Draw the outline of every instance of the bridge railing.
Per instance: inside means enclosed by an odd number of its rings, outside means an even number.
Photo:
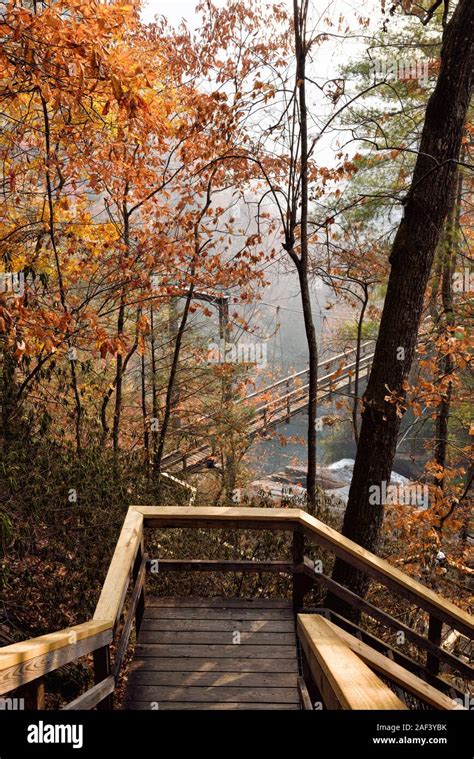
[[[238,401],[243,402],[254,401],[260,397],[264,397],[270,392],[274,391],[280,388],[285,390],[290,385],[294,386],[303,381],[308,376],[309,368],[295,372],[248,395]],[[356,348],[349,348],[342,352],[328,358],[318,363],[318,375],[326,376],[320,372],[327,372],[330,374],[337,370],[340,366],[344,366],[346,362],[349,362],[352,368],[356,366],[356,361],[349,359],[354,359],[356,355]],[[373,341],[368,341],[361,344],[360,356],[360,360],[373,355]],[[333,372],[328,372],[328,368],[334,366]]]
[[[255,418],[248,426],[250,434],[255,434],[260,428],[264,429],[281,421],[280,417],[283,411],[287,422],[295,411],[294,404],[299,402],[298,409],[308,389],[306,381],[309,369],[307,368],[277,381],[235,401],[235,406],[244,405],[252,407],[255,412]],[[373,357],[373,341],[367,341],[361,345],[359,360],[349,360],[355,358],[357,352],[355,348],[351,348],[328,358],[318,364],[319,379],[318,384],[319,390],[325,394],[331,386],[345,379],[350,389],[357,372],[363,377],[368,373]],[[179,465],[185,472],[188,468],[189,459],[201,453],[204,460],[209,454],[209,444],[204,444],[184,453],[179,450],[171,451],[164,456],[163,465],[167,467],[174,467]],[[268,398],[271,393],[272,397]]]
[[[134,506],[129,509],[113,555],[93,618],[87,622],[53,633],[3,647],[0,651],[0,695],[15,692],[15,696],[24,696],[27,708],[44,708],[44,676],[54,670],[92,653],[95,684],[63,709],[112,708],[112,698],[120,673],[134,623],[139,630],[145,604],[145,577],[148,561],[144,548],[144,528],[191,528],[288,531],[293,535],[291,561],[223,561],[159,559],[159,571],[193,571],[285,573],[292,579],[293,604],[296,612],[303,609],[304,597],[315,584],[321,585],[359,611],[390,629],[402,630],[410,643],[426,654],[425,665],[417,662],[395,649],[390,649],[393,662],[408,671],[425,673],[437,690],[449,692],[449,685],[438,677],[439,664],[446,665],[464,677],[472,677],[472,667],[441,647],[441,630],[445,624],[470,638],[474,638],[474,619],[469,614],[404,573],[300,509],[236,507],[158,507]],[[428,637],[424,636],[318,571],[305,554],[306,540],[329,551],[429,615]],[[364,647],[376,652],[390,647],[369,633],[363,633]],[[353,624],[348,620],[341,618],[341,627]],[[381,668],[380,660],[372,665]]]
[[[257,420],[262,418],[264,428],[280,421],[283,415],[288,422],[292,415],[300,411],[307,399],[309,385],[295,382],[286,385],[285,393],[270,399],[256,409]],[[320,400],[333,392],[340,392],[344,387],[348,387],[350,392],[357,368],[359,379],[365,378],[370,370],[373,354],[369,353],[363,356],[359,361],[341,365],[332,371],[318,378],[318,399]],[[291,384],[294,386],[292,390]]]

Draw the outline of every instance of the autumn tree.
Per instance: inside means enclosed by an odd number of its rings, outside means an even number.
[[[466,117],[472,95],[474,43],[474,9],[471,3],[460,0],[444,31],[440,70],[435,89],[429,101],[412,181],[403,203],[404,213],[393,244],[390,257],[391,268],[372,370],[365,395],[359,444],[343,527],[344,534],[370,550],[376,549],[383,517],[383,504],[369,505],[369,488],[389,481],[395,452],[406,382],[413,360],[425,293],[435,252],[450,203]],[[354,571],[338,559],[333,574],[334,579],[363,594],[367,587],[367,579],[362,573]],[[331,595],[328,600],[333,608],[341,608],[340,602]]]

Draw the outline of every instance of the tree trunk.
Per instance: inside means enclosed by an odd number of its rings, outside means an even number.
[[[359,398],[360,368],[361,350],[363,325],[365,314],[369,300],[368,289],[368,285],[363,285],[364,296],[357,326],[356,355],[355,360],[354,397],[352,411],[352,418],[354,438],[357,446],[359,439],[359,430],[358,426],[359,410]]]
[[[310,291],[308,281],[307,271],[302,271],[298,268],[302,304],[308,348],[309,358],[308,416],[307,445],[307,489],[308,503],[313,509],[316,505],[316,481],[317,449],[317,432],[316,428],[317,416],[317,394],[318,372],[318,350],[315,325],[312,314]]]
[[[369,488],[390,481],[400,422],[396,406],[406,398],[404,386],[412,365],[426,290],[434,255],[450,204],[459,156],[464,124],[472,93],[474,64],[474,5],[471,0],[460,0],[444,34],[438,82],[428,104],[419,152],[410,189],[405,201],[405,213],[394,241],[390,258],[391,268],[372,369],[365,397],[359,442],[342,533],[372,552],[377,550],[384,509],[382,504],[369,504]],[[365,595],[368,585],[367,577],[337,558],[332,577],[360,595]],[[329,593],[326,602],[332,608],[354,618],[350,608]],[[397,404],[386,400],[389,395]]]
[[[194,282],[192,282],[188,291],[183,312],[177,332],[169,378],[167,388],[163,418],[160,430],[156,455],[154,461],[154,469],[159,478],[161,472],[163,454],[171,416],[175,386],[175,381],[178,369],[182,341],[186,327],[187,321],[195,287]],[[192,276],[194,276],[194,266],[192,269]]]
[[[146,375],[145,354],[143,353],[141,357],[141,403],[143,423],[143,440],[145,456],[146,466],[149,467],[149,428],[147,407],[146,398]]]
[[[155,340],[154,317],[154,309],[153,302],[150,306],[150,321],[151,337],[150,341],[151,361],[151,369],[152,407],[152,417],[153,421],[152,432],[152,437],[153,459],[154,461],[157,454],[158,446],[158,430],[157,426],[158,422],[158,397],[156,383],[156,374],[157,370],[156,361]]]
[[[300,165],[301,205],[300,236],[301,253],[299,257],[292,255],[298,272],[306,336],[308,344],[309,362],[308,421],[307,444],[307,491],[308,503],[313,509],[316,505],[316,488],[317,436],[316,432],[317,408],[318,352],[316,333],[312,311],[311,298],[308,279],[308,262],[309,256],[308,233],[308,151],[308,130],[306,92],[306,62],[307,52],[306,37],[307,3],[303,4],[305,9],[302,13],[297,0],[293,2],[296,63],[296,88],[299,104],[299,134],[301,146]]]
[[[115,403],[112,434],[114,458],[117,460],[120,444],[119,438],[120,434],[120,425],[122,405],[122,390],[123,382],[124,362],[121,348],[117,355],[116,364],[115,389]],[[117,332],[119,339],[123,336],[125,321],[125,305],[126,301],[124,288],[121,293],[117,324]],[[129,215],[126,203],[124,201],[123,207],[124,241],[126,248],[126,255],[128,256],[130,252],[130,228]],[[125,193],[128,194],[128,183]]]
[[[456,261],[457,231],[459,227],[463,184],[461,171],[459,177],[450,215],[448,220],[445,245],[442,254],[441,296],[442,306],[440,333],[445,332],[446,338],[450,338],[450,331],[455,325],[455,318],[452,287]],[[434,456],[435,463],[444,470],[446,466],[448,442],[449,420],[452,392],[452,381],[449,380],[446,392],[441,399],[436,418]],[[441,376],[450,377],[454,369],[454,360],[451,353],[445,353],[440,362],[440,370]],[[444,478],[435,480],[435,485],[442,492],[444,488]]]

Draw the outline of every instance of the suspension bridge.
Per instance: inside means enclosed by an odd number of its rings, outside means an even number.
[[[235,407],[247,407],[253,411],[253,415],[247,426],[247,433],[249,441],[258,436],[263,436],[270,430],[290,421],[292,417],[305,411],[308,405],[308,368],[287,376],[256,391],[234,402]],[[340,394],[351,397],[360,392],[360,385],[369,375],[373,357],[373,342],[366,342],[361,345],[358,358],[356,348],[352,348],[326,359],[318,364],[318,404]],[[196,472],[214,466],[219,467],[212,444],[207,443],[186,452],[175,450],[164,456],[162,463],[162,469],[169,473]]]

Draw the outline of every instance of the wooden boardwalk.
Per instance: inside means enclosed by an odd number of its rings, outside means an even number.
[[[282,379],[251,394],[247,397],[234,402],[235,408],[242,407],[252,408],[255,416],[247,423],[246,432],[249,440],[259,435],[266,435],[268,431],[290,421],[292,417],[305,411],[308,405],[308,370],[304,370]],[[319,364],[318,397],[318,404],[330,399],[332,395],[342,394],[350,398],[354,388],[356,367],[356,362],[350,359],[355,357],[353,350],[327,359]],[[162,465],[167,473],[196,472],[207,468],[210,458],[215,458],[215,452],[208,442],[184,454],[178,450],[167,453],[163,458]],[[369,376],[373,355],[370,343],[364,343],[362,353],[357,369],[357,385],[359,394],[361,383]],[[220,463],[216,460],[212,467],[219,468]]]
[[[45,690],[49,673],[91,654],[94,684],[60,707],[64,710],[111,710],[122,674],[128,681],[120,708],[136,710],[183,709],[297,710],[328,709],[464,709],[469,696],[454,684],[456,677],[471,681],[474,673],[469,661],[442,648],[443,625],[472,640],[474,636],[474,618],[454,604],[302,510],[293,508],[145,506],[129,507],[93,618],[73,626],[0,648],[0,693],[25,699],[26,709],[42,710],[46,707]],[[146,588],[147,571],[154,561],[145,552],[145,530],[190,529],[277,531],[292,534],[292,561],[282,557],[269,560],[159,559],[161,570],[285,574],[291,582],[291,599],[164,598],[149,597]],[[323,547],[412,605],[429,618],[425,636],[385,610],[347,590],[315,567],[305,548]],[[315,586],[328,590],[362,613],[363,627],[329,609],[305,606],[305,598]],[[392,631],[403,631],[411,650],[401,650],[364,628],[366,616]],[[139,634],[129,672],[125,673],[130,636],[134,625]]]
[[[300,709],[297,684],[298,668],[294,615],[290,601],[281,599],[205,599],[191,598],[148,598],[126,692],[124,708],[133,710],[168,709],[247,709],[255,710],[286,709]]]

